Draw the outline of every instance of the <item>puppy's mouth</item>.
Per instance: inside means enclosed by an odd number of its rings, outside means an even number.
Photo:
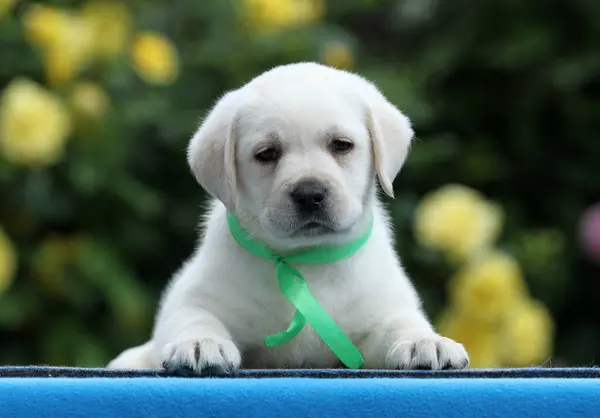
[[[324,222],[316,221],[308,221],[293,231],[292,236],[295,237],[301,236],[305,237],[309,237],[320,236],[331,234],[336,232],[336,229],[328,223]]]

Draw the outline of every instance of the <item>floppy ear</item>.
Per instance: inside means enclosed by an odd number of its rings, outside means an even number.
[[[188,163],[199,184],[211,195],[220,200],[229,211],[234,211],[236,191],[235,140],[235,125],[234,120],[236,109],[235,90],[224,95],[210,111],[190,141],[187,153]]]
[[[409,119],[393,105],[379,92],[375,86],[370,84],[367,95],[367,126],[372,142],[374,161],[381,186],[385,193],[390,197],[394,197],[393,187],[392,183],[402,167],[406,159],[414,133]]]

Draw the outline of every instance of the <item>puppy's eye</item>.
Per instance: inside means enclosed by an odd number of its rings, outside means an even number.
[[[278,160],[280,156],[280,151],[275,147],[265,147],[258,151],[255,155],[256,160],[262,163],[267,163],[274,162]]]
[[[354,145],[353,143],[347,140],[337,139],[336,139],[331,142],[331,146],[332,152],[339,154],[347,153],[353,149]]]

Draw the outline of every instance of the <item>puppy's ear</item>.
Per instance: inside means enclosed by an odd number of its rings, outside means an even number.
[[[187,153],[188,163],[199,184],[210,194],[220,200],[229,211],[234,211],[236,191],[235,134],[236,90],[224,95],[211,110],[190,141]]]
[[[392,183],[402,167],[406,159],[414,133],[409,119],[385,98],[374,85],[369,85],[367,89],[367,126],[372,142],[374,161],[381,186],[385,193],[390,197],[394,197],[393,187]]]

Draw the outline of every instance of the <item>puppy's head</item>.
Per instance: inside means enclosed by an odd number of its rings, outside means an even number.
[[[269,241],[290,242],[299,245],[340,241],[369,216],[373,204],[376,172],[383,190],[393,197],[392,182],[405,160],[413,134],[409,120],[385,99],[373,84],[354,74],[311,63],[302,63],[278,67],[261,75],[239,89],[228,93],[218,101],[191,140],[188,151],[188,161],[199,183],[211,194],[223,202],[227,209],[236,212],[246,227]]]

